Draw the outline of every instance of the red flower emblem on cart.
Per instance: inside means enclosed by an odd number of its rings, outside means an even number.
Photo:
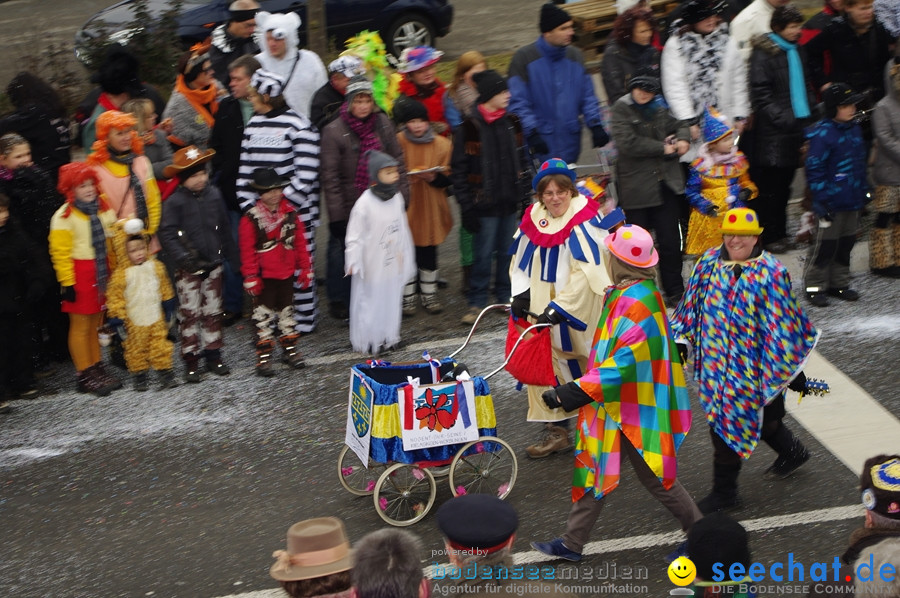
[[[453,399],[452,395],[443,393],[435,395],[431,389],[427,389],[424,398],[424,403],[415,409],[416,420],[419,420],[419,428],[427,427],[430,431],[441,431],[452,427],[456,420],[457,415],[453,407]]]

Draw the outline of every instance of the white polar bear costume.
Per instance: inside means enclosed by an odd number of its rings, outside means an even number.
[[[256,42],[262,50],[256,57],[263,68],[279,75],[285,82],[284,97],[289,107],[298,113],[308,117],[312,98],[316,91],[328,81],[327,70],[318,55],[311,51],[299,48],[299,37],[298,30],[301,24],[301,19],[296,13],[276,14],[261,11],[256,14]],[[287,49],[283,58],[275,58],[269,52],[266,40],[266,33],[271,31],[276,36],[283,36],[287,41]]]

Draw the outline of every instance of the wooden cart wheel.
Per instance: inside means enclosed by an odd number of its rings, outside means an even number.
[[[377,480],[387,467],[385,464],[374,462],[370,457],[367,469],[350,447],[345,445],[340,453],[338,461],[338,475],[341,485],[348,491],[357,496],[367,496],[373,494]]]
[[[484,436],[466,444],[459,450],[451,463],[449,481],[454,496],[465,494],[492,494],[504,500],[515,484],[517,473],[517,461],[513,450],[506,442],[495,437]]]
[[[394,526],[409,526],[424,518],[435,502],[436,484],[431,472],[416,465],[397,463],[388,467],[379,478],[375,486],[373,498],[376,511],[383,520]]]

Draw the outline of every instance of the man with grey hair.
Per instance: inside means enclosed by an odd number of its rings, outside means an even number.
[[[232,61],[241,56],[248,54],[255,54],[259,52],[259,48],[255,41],[253,36],[256,24],[255,17],[261,6],[256,0],[234,0],[229,6],[229,20],[214,29],[211,36],[210,60],[216,76],[226,88],[229,83],[229,66]]]
[[[395,529],[383,529],[364,536],[355,546],[351,579],[356,598],[427,598],[430,594],[429,582],[425,577],[421,566],[422,544],[416,536],[408,532]]]

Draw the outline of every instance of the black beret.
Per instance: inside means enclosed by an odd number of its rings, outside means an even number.
[[[451,544],[460,550],[496,548],[512,536],[518,525],[518,517],[512,506],[495,496],[487,494],[469,494],[456,497],[444,503],[437,512],[438,527]]]

